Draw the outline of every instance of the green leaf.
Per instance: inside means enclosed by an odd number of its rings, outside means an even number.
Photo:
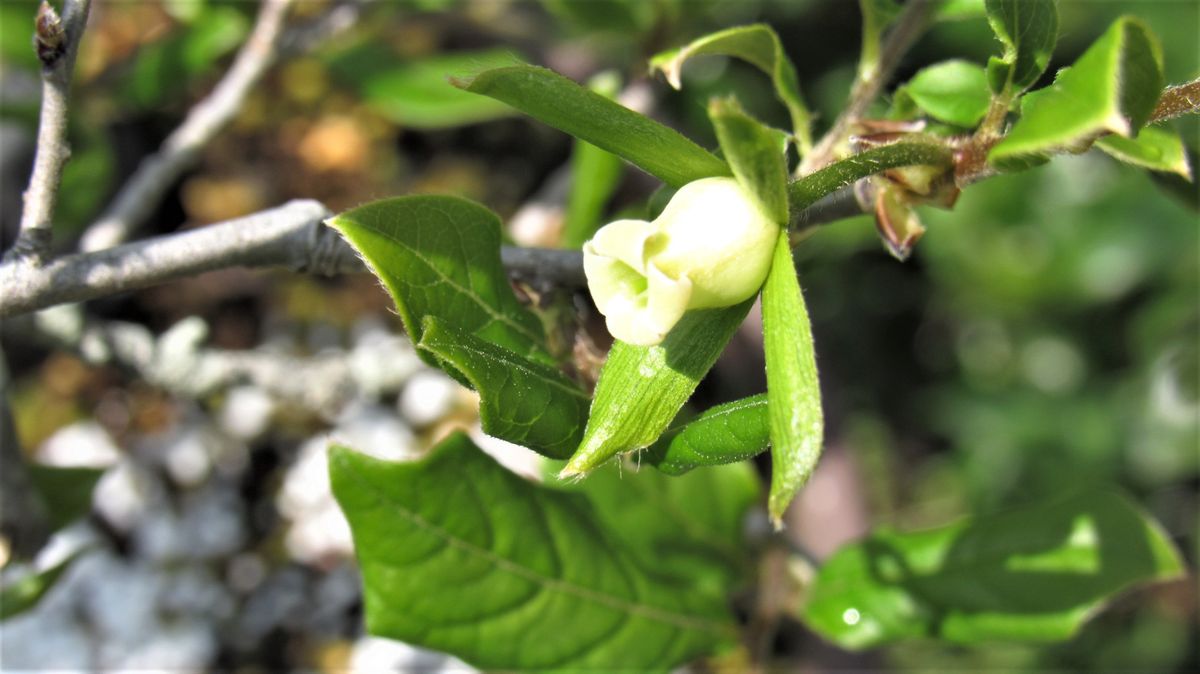
[[[1160,126],[1150,126],[1142,129],[1136,138],[1128,138],[1112,135],[1102,137],[1096,143],[1097,147],[1120,161],[1156,171],[1178,174],[1188,180],[1192,178],[1186,151],[1179,133],[1171,129]]]
[[[987,0],[986,5],[988,20],[994,32],[1005,48],[1002,57],[992,57],[988,66],[988,79],[994,93],[1014,97],[1034,84],[1045,70],[1053,53],[1058,35],[1058,19],[1057,4],[1055,0]]]
[[[795,270],[788,234],[785,230],[779,236],[771,269],[762,292],[762,316],[767,377],[772,464],[772,474],[768,505],[769,514],[778,527],[785,510],[795,494],[809,478],[819,458],[823,442],[824,423],[811,326]]]
[[[32,464],[28,468],[29,476],[47,508],[51,523],[55,529],[61,528],[88,514],[91,509],[93,488],[105,472],[101,469],[82,467],[60,467]]]
[[[681,71],[685,62],[694,56],[715,55],[736,57],[753,65],[771,77],[777,97],[789,111],[794,133],[803,154],[811,147],[811,114],[803,101],[795,68],[783,50],[780,40],[774,30],[766,24],[756,24],[722,30],[697,39],[683,47],[658,54],[650,60],[650,71],[661,71],[674,89],[681,89]]]
[[[974,127],[986,114],[991,100],[985,70],[980,66],[963,60],[950,60],[924,68],[897,92],[897,96],[905,95],[911,98],[914,104],[931,117],[947,123],[969,128]]]
[[[452,76],[464,76],[490,68],[511,65],[520,61],[511,51],[493,50],[439,55],[401,64],[369,77],[362,84],[362,94],[368,106],[400,125],[420,129],[440,129],[476,123],[512,115],[512,109],[502,103],[467,93],[449,83]]]
[[[468,91],[500,100],[542,122],[621,157],[676,188],[703,178],[730,175],[728,167],[719,159],[677,132],[592,91],[550,70],[533,66],[517,66],[488,70],[469,80],[455,81],[456,85]]]
[[[1121,495],[1101,491],[1001,514],[965,520],[937,529],[912,533],[878,532],[858,543],[844,547],[825,563],[811,588],[802,618],[812,629],[844,648],[862,649],[910,638],[934,638],[961,644],[996,640],[1046,642],[1067,639],[1112,596],[1133,584],[1178,577],[1184,570],[1177,552],[1157,523]]]
[[[583,441],[560,475],[567,477],[585,474],[616,455],[648,447],[659,438],[716,360],[748,312],[753,298],[733,307],[688,311],[661,344],[648,347],[633,346],[619,340],[615,342],[603,367],[597,384]]]
[[[32,572],[19,577],[0,588],[0,621],[7,620],[35,607],[42,598],[53,586],[67,569],[84,551],[80,551],[68,556],[56,564],[42,571]]]
[[[423,461],[407,464],[383,462],[335,445],[330,451],[330,473],[334,494],[349,520],[363,577],[367,629],[370,633],[452,653],[478,668],[516,670],[613,670],[664,671],[725,646],[735,637],[732,620],[722,598],[653,571],[627,550],[627,543],[608,531],[585,496],[534,484],[500,467],[461,434],[454,434]]]
[[[501,222],[492,211],[465,199],[443,196],[407,196],[376,201],[341,213],[327,222],[347,239],[391,294],[406,329],[414,344],[422,341],[424,316],[435,316],[447,327],[541,362],[551,362],[544,348],[544,337],[539,320],[522,306],[513,293],[500,260]],[[417,352],[434,366],[443,366],[426,351]],[[445,370],[467,384],[464,376],[451,366]]]
[[[770,129],[745,113],[734,98],[711,100],[709,107],[709,116],[712,121],[723,152],[733,171],[735,177],[744,190],[753,196],[766,216],[775,223],[785,224],[788,218],[787,169],[784,154],[775,136]]]
[[[1161,94],[1164,83],[1161,54],[1157,41],[1144,24],[1135,18],[1120,18],[1070,68],[1060,72],[1053,85],[1024,98],[1021,117],[1010,133],[989,153],[989,161],[1000,168],[1019,167],[1031,160],[1043,159],[1053,153],[1085,150],[1099,135],[1110,132],[1131,138],[1147,122]]]
[[[620,158],[587,142],[577,139],[574,144],[571,162],[571,190],[568,198],[562,240],[563,247],[580,248],[599,228],[604,207],[617,187],[622,173],[622,164]],[[603,73],[590,81],[591,90],[612,99],[619,90],[619,79],[614,73]],[[568,3],[575,6],[581,3]]]
[[[749,463],[731,464],[693,472],[683,477],[670,477],[655,470],[635,468],[630,462],[611,462],[571,487],[587,496],[606,528],[628,543],[628,548],[644,565],[722,596],[729,595],[752,576],[752,549],[746,544],[744,527],[747,512],[758,503],[761,489],[757,475]]]
[[[435,317],[427,316],[422,322],[422,335],[417,348],[431,352],[439,361],[448,363],[465,377],[481,396],[480,419],[484,433],[530,448],[550,458],[565,459],[571,455],[581,439],[590,401],[589,396],[554,367],[526,359],[510,351],[448,327]]]
[[[738,462],[757,455],[769,448],[770,438],[767,395],[761,394],[710,408],[687,423],[669,429],[650,447],[638,455],[638,462],[655,466],[660,472],[673,476],[681,475],[696,468]]]

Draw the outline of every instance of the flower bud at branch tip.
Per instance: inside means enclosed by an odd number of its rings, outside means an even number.
[[[640,220],[618,220],[603,227],[583,246],[584,269],[593,298],[613,337],[637,346],[658,345],[687,310],[730,306],[746,300],[759,290],[768,273],[779,226],[767,219],[749,194],[733,178],[708,178],[689,183],[676,193],[660,216],[652,222]]]

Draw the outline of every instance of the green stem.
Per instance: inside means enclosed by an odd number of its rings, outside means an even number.
[[[824,196],[864,178],[892,168],[913,165],[950,166],[953,162],[952,150],[942,145],[925,142],[901,142],[872,149],[846,158],[788,184],[788,197],[790,210],[793,216],[811,205]]]

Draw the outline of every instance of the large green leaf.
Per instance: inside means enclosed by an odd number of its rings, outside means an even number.
[[[812,333],[808,314],[797,279],[787,232],[780,232],[771,269],[762,293],[762,315],[767,378],[772,464],[771,486],[768,501],[769,514],[778,527],[785,510],[795,494],[811,475],[822,450],[824,425]]]
[[[723,647],[734,638],[733,621],[722,599],[650,569],[627,550],[628,543],[609,532],[584,496],[533,484],[502,468],[460,434],[454,434],[423,461],[408,464],[383,462],[341,447],[330,448],[330,472],[334,493],[350,523],[363,576],[367,628],[371,633],[451,653],[480,668],[514,670],[609,670],[664,671]]]
[[[452,85],[448,79],[453,76],[464,76],[489,68],[511,65],[519,61],[509,50],[496,50],[445,54],[399,64],[367,77],[361,84],[363,97],[368,106],[397,123],[410,128],[427,129],[446,128],[485,121],[513,114],[511,108],[499,102],[467,93]]]
[[[783,149],[772,131],[745,113],[734,98],[724,99],[714,99],[709,106],[709,113],[722,149],[735,177],[744,190],[753,196],[760,207],[770,220],[781,225],[786,224],[788,217],[787,170]]]
[[[934,119],[964,127],[974,127],[985,115],[989,107],[990,97],[985,70],[980,65],[961,60],[951,60],[932,65],[921,70],[905,85],[897,91],[897,97],[907,96],[920,109]]]
[[[439,319],[428,315],[422,322],[422,336],[416,347],[432,352],[438,360],[449,364],[462,374],[480,394],[480,419],[484,433],[527,447],[552,458],[564,459],[572,454],[581,438],[591,398],[553,366],[528,360],[508,350],[445,326]]]
[[[568,198],[561,245],[568,248],[580,248],[599,228],[604,207],[617,187],[621,177],[623,165],[619,157],[582,140],[575,139],[571,161],[571,190]],[[619,78],[613,73],[602,73],[589,82],[591,90],[612,99],[618,92]],[[567,3],[575,6],[581,3]]]
[[[611,462],[572,486],[588,497],[607,529],[629,543],[629,548],[645,565],[689,583],[698,584],[723,597],[736,590],[752,576],[752,549],[746,545],[744,528],[748,511],[758,503],[761,490],[759,480],[751,464],[745,463],[717,466],[680,477],[670,477],[658,471],[634,466],[635,462]]]
[[[675,188],[703,178],[730,175],[728,167],[719,159],[677,132],[625,107],[550,70],[533,66],[516,66],[489,70],[470,79],[457,81],[456,85],[468,91],[497,99],[540,121],[619,156]]]
[[[346,211],[327,222],[344,235],[391,294],[410,337],[414,343],[421,342],[424,316],[436,316],[446,326],[530,358],[547,362],[541,323],[515,298],[499,258],[501,223],[493,212],[473,202],[454,197],[438,196],[407,196],[377,201]],[[440,367],[441,363],[422,350],[422,358]],[[452,366],[447,371],[467,383]]]
[[[1133,137],[1149,118],[1163,89],[1164,80],[1160,47],[1148,28],[1134,17],[1119,18],[1070,68],[1060,72],[1053,85],[1025,97],[1021,117],[1010,133],[989,153],[989,161],[1002,168],[1018,168],[1057,152],[1085,150],[1099,135],[1110,132],[1129,137]]]
[[[677,89],[681,89],[681,73],[684,63],[692,57],[706,55],[732,56],[747,61],[771,77],[777,98],[787,107],[795,134],[804,153],[811,144],[811,116],[802,98],[795,68],[783,50],[781,42],[772,28],[765,24],[755,24],[722,30],[699,38],[683,47],[658,54],[650,60],[650,69],[663,72],[671,86]]]
[[[861,542],[843,548],[825,563],[810,589],[801,617],[816,631],[844,648],[867,648],[908,638],[935,638],[964,644],[998,640],[1046,642],[1067,639],[1113,595],[1132,584],[1176,577],[1184,570],[1178,554],[1158,524],[1123,497],[1102,491],[1002,514],[965,520],[937,529],[912,533],[877,532]]]
[[[1117,159],[1130,164],[1157,171],[1177,174],[1188,179],[1192,177],[1186,151],[1179,133],[1169,128],[1161,126],[1149,126],[1142,129],[1135,139],[1114,135],[1105,136],[1096,141],[1096,147]]]
[[[686,313],[661,344],[647,347],[634,346],[618,340],[614,344],[603,367],[597,384],[583,441],[561,474],[566,477],[585,474],[619,453],[631,452],[649,446],[660,437],[711,367],[749,311],[752,299],[735,306],[721,309],[697,310]]]
[[[987,0],[986,9],[989,22],[994,32],[1004,47],[1004,55],[990,59],[988,67],[988,79],[993,91],[1011,98],[1033,85],[1045,70],[1053,53],[1058,35],[1058,17],[1056,0]]]
[[[637,456],[639,462],[651,465],[667,475],[678,476],[700,467],[732,463],[758,455],[770,446],[770,431],[767,396],[761,394],[712,407],[685,424],[670,428],[650,447]]]

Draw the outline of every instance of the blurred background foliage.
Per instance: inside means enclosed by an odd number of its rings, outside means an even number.
[[[987,512],[1089,485],[1110,483],[1130,492],[1164,524],[1194,568],[1200,551],[1200,245],[1195,184],[1165,190],[1155,177],[1094,152],[971,186],[951,211],[922,212],[930,230],[904,265],[887,256],[866,216],[824,227],[796,252],[814,327],[826,401],[831,455],[854,466],[845,497],[862,504],[868,522],[908,529],[939,524],[964,513]],[[547,65],[581,82],[609,70],[626,82],[644,79],[647,56],[712,30],[758,20],[778,30],[821,128],[835,118],[853,78],[859,40],[858,5],[844,0],[543,0],[409,0],[372,5],[356,28],[311,53],[282,61],[256,89],[232,126],[210,145],[152,219],[152,234],[216,222],[297,198],[317,198],[336,211],[374,198],[409,193],[450,193],[476,199],[508,218],[571,156],[570,138],[447,85],[446,78],[514,60]],[[55,237],[65,246],[97,215],[117,186],[216,82],[254,21],[254,4],[219,0],[97,2],[79,60],[70,131],[74,153],[64,178]],[[936,668],[1195,670],[1199,666],[1195,578],[1121,599],[1069,643],[1050,647],[904,645],[861,656],[838,654],[792,625],[777,648],[785,662],[922,671]],[[356,320],[382,312],[388,301],[367,276],[328,280],[230,271],[92,304],[100,316],[141,321],[159,330],[192,313],[209,321],[214,346],[246,349],[281,333],[308,350],[346,342]],[[7,354],[18,383],[15,410],[23,447],[34,448],[70,422],[94,417],[118,443],[177,424],[188,406],[113,369],[88,367],[71,355],[11,346]],[[39,89],[29,31],[36,5],[22,0],[0,1],[0,120],[4,126],[3,243],[12,242],[32,144]],[[1061,39],[1043,85],[1123,12],[1141,16],[1161,39],[1169,83],[1200,76],[1200,4],[1184,1],[1063,1]],[[682,92],[653,81],[654,114],[708,147],[715,143],[704,109],[709,96],[735,93],[752,113],[782,127],[787,120],[765,77],[744,64],[708,57],[687,66]],[[999,48],[974,2],[961,2],[964,18],[938,23],[899,67],[898,83],[930,63],[957,57],[982,63]],[[735,345],[698,394],[705,405],[763,390],[761,355]],[[627,167],[604,214],[641,208],[656,185]],[[283,414],[269,444],[292,445],[322,423]],[[1176,121],[1193,153],[1200,147],[1200,119]],[[315,16],[328,2],[299,2],[296,13]],[[313,663],[311,650],[302,650],[285,661]],[[112,413],[115,390],[125,411]]]

